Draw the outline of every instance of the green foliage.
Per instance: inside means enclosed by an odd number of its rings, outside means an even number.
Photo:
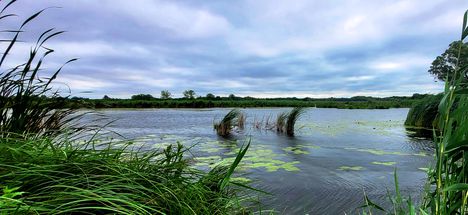
[[[427,96],[422,100],[415,103],[408,113],[405,123],[406,126],[411,126],[423,128],[427,128],[431,129],[434,128],[438,128],[436,120],[438,113],[438,107],[443,95],[439,94],[440,95],[435,95]]]
[[[208,93],[205,97],[206,99],[211,100],[215,99],[215,95],[211,93]]]
[[[136,95],[132,95],[131,98],[133,100],[151,100],[155,98],[150,94],[138,94]]]
[[[438,125],[439,130],[434,132],[436,147],[436,162],[435,166],[429,173],[429,180],[430,184],[435,186],[435,189],[430,191],[427,196],[424,207],[433,214],[466,214],[468,211],[467,201],[468,197],[468,154],[466,152],[468,148],[468,86],[464,84],[467,71],[468,65],[463,65],[464,61],[458,61],[455,65],[454,72],[452,78],[446,81],[445,89],[440,103],[438,107],[439,114]],[[468,30],[467,25],[467,21],[468,11],[465,12],[461,38],[460,43],[466,38]],[[464,48],[459,47],[459,57]]]
[[[183,93],[183,97],[187,99],[194,99],[196,95],[196,94],[193,89],[192,91],[191,89],[189,90],[185,90]]]
[[[449,46],[447,50],[433,61],[431,66],[428,72],[438,79],[444,81],[448,79],[450,81],[453,77],[457,66],[462,67],[468,65],[468,43],[461,41],[453,41]],[[467,78],[465,73],[462,75],[465,76],[463,81],[466,82]]]
[[[160,98],[163,99],[170,99],[172,98],[172,94],[167,90],[162,90],[161,93]]]
[[[63,109],[66,103],[66,99],[61,97],[58,92],[52,88],[53,82],[61,71],[63,66],[54,71],[43,71],[41,67],[46,57],[53,53],[53,49],[43,47],[47,41],[64,32],[56,31],[52,28],[45,31],[40,35],[26,58],[25,62],[12,68],[4,68],[8,56],[17,44],[20,36],[24,31],[27,25],[36,19],[44,10],[41,10],[23,21],[18,29],[13,31],[9,30],[1,31],[2,33],[12,34],[9,38],[2,40],[6,45],[1,55],[0,68],[0,136],[10,133],[34,133],[38,135],[51,135],[59,133],[64,129],[69,127],[79,116],[70,116],[75,112],[70,109]],[[12,5],[15,1],[10,1],[0,13],[0,23],[6,18],[11,18],[15,16],[14,14],[6,14],[8,7]],[[77,60],[72,59],[64,64]],[[52,74],[47,77],[47,72]]]
[[[248,147],[241,150],[233,165],[226,171],[204,173],[189,167],[184,157],[185,151],[181,145],[174,147],[170,146],[163,151],[134,152],[126,148],[131,149],[131,142],[118,149],[114,143],[103,143],[99,145],[92,141],[82,145],[66,141],[59,143],[46,139],[26,138],[20,139],[0,139],[0,181],[6,186],[0,198],[1,211],[8,214],[12,213],[25,214],[56,214],[60,213],[101,214],[231,214],[245,210],[239,206],[237,197],[229,185],[229,179],[234,169],[239,163]]]
[[[420,97],[395,97],[381,98],[367,97],[366,102],[362,99],[358,100],[354,98],[338,98],[318,99],[268,98],[236,97],[234,100],[227,97],[221,97],[209,98],[203,97],[195,99],[181,98],[175,98],[168,100],[163,99],[143,100],[119,99],[106,100],[100,99],[82,99],[76,100],[68,99],[65,107],[84,108],[207,108],[218,107],[222,108],[227,107],[239,108],[254,107],[293,107],[297,106],[308,107],[329,108],[352,109],[379,109],[411,107],[414,103],[429,95],[423,95]]]
[[[21,188],[20,187],[16,187],[10,188],[6,186],[1,190],[0,201],[0,214],[7,214],[1,211],[8,209],[9,208],[20,208],[23,203],[21,198],[20,197],[25,193],[23,192],[17,191]]]

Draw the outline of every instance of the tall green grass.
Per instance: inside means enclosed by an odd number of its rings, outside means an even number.
[[[125,149],[126,147],[117,148],[110,143],[92,147],[92,142],[81,146],[68,142],[63,142],[59,145],[49,139],[26,138],[20,139],[1,138],[0,143],[0,186],[4,186],[0,196],[0,212],[8,214],[150,214],[222,214],[241,213],[245,212],[238,198],[232,190],[229,179],[238,164],[247,150],[248,146],[241,149],[235,163],[228,167],[218,167],[210,172],[206,173],[190,168],[184,156],[185,149],[180,145],[176,147],[170,146],[163,151],[133,152]],[[7,197],[5,190],[13,188],[17,195]],[[102,148],[102,150],[96,150],[92,148]]]
[[[468,69],[468,65],[460,66],[457,62],[452,80],[448,81],[448,76],[445,86],[443,97],[438,107],[439,116],[438,123],[439,130],[434,132],[434,136],[436,144],[436,163],[429,175],[429,183],[435,187],[429,193],[425,202],[425,208],[430,209],[432,214],[464,214],[468,213],[468,207],[467,203],[468,195],[468,95],[468,86],[462,82],[467,75]],[[467,21],[468,19],[468,11],[464,13],[462,32],[460,40],[462,42],[468,35]]]
[[[32,23],[45,10],[41,10],[24,20],[17,29],[12,30],[8,29],[1,32],[3,37],[1,41],[6,45],[1,55],[0,62],[0,135],[7,133],[14,133],[27,134],[34,133],[40,135],[53,135],[61,132],[65,127],[71,128],[70,124],[80,117],[79,115],[71,115],[75,112],[71,109],[64,109],[67,100],[59,95],[59,92],[52,87],[52,83],[61,71],[63,66],[54,71],[44,71],[41,67],[46,57],[53,53],[55,50],[45,47],[45,43],[51,39],[63,33],[63,31],[57,31],[52,28],[45,31],[41,34],[27,56],[25,62],[12,68],[5,68],[8,57],[17,45],[18,39],[26,27]],[[0,24],[9,18],[13,18],[17,15],[7,12],[9,8],[16,1],[9,1],[0,12]],[[70,59],[64,65],[76,60],[77,59]],[[47,72],[51,72],[51,76],[46,76]],[[45,101],[45,97],[50,98]]]

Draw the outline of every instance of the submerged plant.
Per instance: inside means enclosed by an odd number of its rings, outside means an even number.
[[[223,137],[229,136],[234,126],[238,124],[239,118],[242,114],[242,112],[237,109],[232,109],[234,110],[229,111],[220,122],[214,123],[214,129],[216,130],[217,134]]]

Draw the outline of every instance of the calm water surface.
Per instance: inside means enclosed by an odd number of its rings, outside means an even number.
[[[254,122],[274,121],[278,113],[290,109],[280,108],[267,109],[241,109],[247,116],[247,122],[244,131],[235,133],[230,139],[218,138],[213,130],[213,120],[222,118],[230,109],[175,109],[103,110],[99,111],[110,119],[115,121],[108,129],[126,137],[134,139],[138,147],[158,149],[177,142],[194,147],[190,150],[197,159],[190,159],[197,168],[208,170],[217,164],[231,161],[241,145],[250,139],[251,147],[239,169],[237,180],[250,180],[252,186],[269,192],[274,195],[260,197],[264,208],[273,208],[281,214],[353,214],[357,212],[356,208],[363,204],[364,191],[373,201],[384,204],[387,189],[393,190],[393,170],[397,168],[401,189],[405,195],[411,195],[414,199],[418,199],[426,177],[425,169],[432,160],[431,141],[415,137],[402,125],[409,109],[367,110],[347,110],[310,108],[297,124],[296,138],[289,138],[272,131],[254,128]]]

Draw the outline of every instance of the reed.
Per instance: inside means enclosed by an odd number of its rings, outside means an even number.
[[[294,136],[295,131],[295,125],[297,121],[305,111],[306,110],[302,107],[295,107],[287,114],[286,125],[286,134],[289,136]]]
[[[1,55],[0,64],[0,135],[7,133],[22,133],[20,134],[33,133],[39,135],[54,135],[60,133],[65,129],[70,129],[72,122],[76,121],[80,116],[75,114],[74,110],[70,109],[63,109],[67,101],[65,97],[61,97],[58,91],[53,89],[53,82],[62,70],[63,66],[54,71],[47,71],[53,75],[47,76],[45,71],[41,67],[46,57],[52,54],[54,50],[49,48],[45,48],[45,43],[51,39],[63,33],[63,31],[56,31],[52,28],[45,31],[39,36],[35,44],[31,49],[25,62],[12,68],[4,68],[9,55],[13,50],[25,28],[33,22],[44,10],[41,10],[31,16],[21,23],[19,28],[14,30],[6,29],[2,31],[2,35],[8,38],[2,40],[6,45]],[[6,12],[15,1],[9,1],[0,12],[0,24],[8,18],[12,18],[17,15]],[[71,59],[63,65],[67,64],[77,59]]]
[[[238,109],[233,109],[227,113],[223,118],[222,120],[216,123],[214,123],[214,128],[219,136],[226,137],[230,135],[234,125],[237,125],[239,121],[239,116],[243,115],[242,114]]]
[[[464,214],[468,213],[467,198],[468,200],[468,155],[467,151],[468,147],[468,86],[463,82],[468,73],[468,65],[459,65],[458,61],[453,74],[453,79],[450,80],[446,79],[443,97],[438,107],[438,130],[434,132],[434,138],[436,143],[435,166],[429,173],[429,183],[435,186],[435,189],[430,191],[427,196],[424,207],[433,214]],[[462,32],[460,40],[462,42],[468,35],[467,21],[468,17],[468,10],[464,15]]]
[[[275,127],[276,127],[276,131],[279,133],[284,133],[286,129],[285,130],[286,125],[285,124],[286,120],[288,117],[288,113],[284,112],[283,112],[279,114],[278,114]]]
[[[79,147],[76,143],[68,142],[62,142],[60,146],[49,139],[40,139],[32,137],[23,137],[22,139],[4,138],[0,139],[0,189],[0,202],[1,212],[5,214],[146,214],[221,214],[242,213],[244,209],[238,204],[239,200],[233,190],[229,178],[247,150],[248,145],[240,150],[235,162],[230,166],[217,168],[210,172],[206,173],[190,168],[184,156],[186,151],[180,144],[176,147],[170,146],[163,151],[133,152],[125,149],[130,145],[116,148],[114,143],[108,143],[95,146],[91,143],[85,147]],[[92,148],[102,148],[102,150],[96,150]]]

